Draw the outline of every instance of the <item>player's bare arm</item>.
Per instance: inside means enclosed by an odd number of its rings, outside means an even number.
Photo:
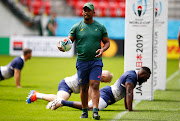
[[[104,51],[105,52],[110,46],[110,44],[109,37],[105,37],[101,39],[103,40],[102,41],[104,45],[103,48],[97,50],[96,53],[100,53],[94,57],[101,57]]]
[[[128,109],[126,101],[126,95],[124,98],[124,104],[126,111]]]
[[[75,41],[75,37],[69,36],[68,37],[73,43]]]
[[[17,69],[14,69],[14,75],[16,86],[17,88],[21,88],[20,82],[21,72],[21,71]]]
[[[132,107],[133,97],[133,91],[134,85],[131,83],[130,82],[126,82],[125,84],[126,90],[126,98],[125,96],[126,100],[127,107],[129,111],[133,111]]]

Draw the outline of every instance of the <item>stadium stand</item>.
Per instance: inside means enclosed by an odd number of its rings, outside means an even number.
[[[14,15],[22,21],[26,26],[30,28],[35,28],[31,31],[38,30],[40,30],[39,25],[42,25],[42,30],[46,31],[46,25],[51,11],[55,10],[57,14],[57,18],[60,18],[58,23],[58,25],[60,25],[60,27],[58,26],[58,28],[57,36],[65,36],[66,34],[62,35],[65,30],[59,30],[62,26],[63,20],[70,19],[72,22],[72,18],[67,18],[69,17],[73,17],[74,22],[76,17],[73,16],[78,16],[81,20],[82,12],[82,8],[85,2],[93,2],[93,3],[95,7],[96,17],[102,17],[103,21],[107,21],[110,17],[113,21],[113,18],[120,18],[120,19],[125,17],[125,6],[126,0],[1,0],[0,2],[4,3],[2,5],[9,9]],[[179,20],[176,20],[180,18],[180,1],[178,0],[168,0],[169,5],[168,6],[169,9],[168,14],[169,19],[168,30],[170,30],[171,28],[171,31],[167,31],[170,33],[170,32],[175,34],[168,34],[174,36],[168,36],[171,38],[175,38],[175,36],[177,36],[178,27],[172,31],[172,29],[175,26],[171,27],[173,23],[173,25],[178,25],[179,27]],[[41,32],[39,32],[40,34],[38,35],[47,35],[45,34],[41,34]],[[108,27],[109,25],[109,21],[107,25]],[[103,23],[106,25],[106,22]],[[67,15],[68,17],[66,18],[65,18]],[[124,26],[124,22],[123,20],[123,24]],[[66,22],[65,25],[67,25]]]
[[[27,7],[29,12],[33,13],[35,15],[39,15],[43,13],[47,14],[48,16],[50,14],[51,6],[51,4],[49,0],[20,0],[19,2],[25,7]]]
[[[180,11],[180,0],[168,0],[168,18],[171,19],[180,19],[180,13],[179,15]]]
[[[79,16],[82,16],[82,8],[84,4],[84,3],[88,2],[92,2],[94,4],[96,11],[96,16],[101,17],[125,17],[125,0],[66,0],[69,6],[70,6],[74,9],[74,13]]]

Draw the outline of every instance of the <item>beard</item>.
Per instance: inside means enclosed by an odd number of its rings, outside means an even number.
[[[141,78],[138,80],[139,85],[142,85],[143,81]]]
[[[31,56],[29,56],[28,58],[30,61],[31,57]]]
[[[89,18],[83,18],[88,21],[89,20],[91,19]]]
[[[88,14],[85,14],[83,15],[85,20],[87,21],[93,18]]]

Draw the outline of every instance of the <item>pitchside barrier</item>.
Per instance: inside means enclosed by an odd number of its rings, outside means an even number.
[[[134,90],[134,98],[140,100],[153,100],[154,96],[153,97],[154,89],[161,89],[161,84],[163,90],[166,83],[166,70],[166,49],[167,39],[167,0],[126,0],[126,9],[125,30],[125,47],[124,60],[125,58],[124,65],[124,71],[133,70],[139,70],[141,66],[146,66],[150,68],[152,72],[150,79],[147,82],[140,86],[138,84]],[[155,67],[154,65],[155,63],[160,65]],[[159,79],[154,83],[155,79]],[[154,78],[154,76],[156,72],[156,76]],[[165,61],[163,62],[160,64],[161,61]],[[164,36],[165,37],[160,37],[160,36]]]
[[[154,10],[155,8],[154,26],[154,35],[153,56],[153,83],[154,91],[158,89],[163,90],[167,89],[166,88],[166,79],[167,61],[167,32],[168,14],[168,0],[155,0],[155,5]]]
[[[10,38],[10,49],[9,47],[10,55],[16,56],[21,55],[22,55],[22,52],[23,48],[28,48],[32,49],[32,56],[50,57],[73,57],[74,55],[74,43],[71,49],[67,52],[63,52],[59,51],[57,47],[59,40],[61,40],[65,38],[66,37],[44,37],[36,36],[38,37],[24,36],[13,36],[11,37]]]

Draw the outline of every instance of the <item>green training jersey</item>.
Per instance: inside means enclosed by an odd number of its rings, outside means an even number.
[[[55,20],[49,20],[47,26],[46,28],[48,32],[48,36],[55,36],[52,31],[48,28],[48,25],[51,24],[52,24],[54,28],[55,26],[56,28],[57,24]]]
[[[80,22],[74,25],[71,29],[69,35],[70,36],[74,37],[76,41],[76,45],[77,55],[78,56],[77,59],[81,61],[101,60],[103,58],[99,57],[101,58],[94,57],[99,53],[96,53],[97,50],[101,48],[101,41],[103,37],[108,37],[107,31],[105,27],[101,24],[95,20],[94,21],[92,24],[86,24],[83,19],[83,21]]]

